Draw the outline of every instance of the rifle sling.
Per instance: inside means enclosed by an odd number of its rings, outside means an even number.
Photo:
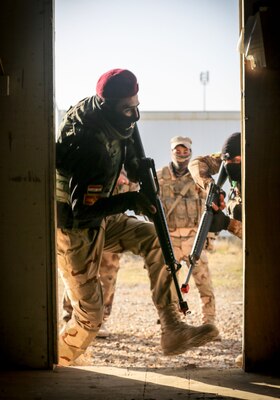
[[[166,215],[167,219],[168,218],[175,208],[179,202],[187,192],[192,184],[192,182],[188,182],[183,188],[174,202]]]

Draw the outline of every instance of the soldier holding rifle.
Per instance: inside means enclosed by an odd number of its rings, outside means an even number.
[[[142,192],[130,192],[112,195],[122,167],[126,170],[130,181],[137,182],[140,172],[140,162],[136,155],[133,136],[139,116],[138,83],[134,74],[125,69],[113,69],[103,74],[97,82],[96,95],[85,99],[69,109],[62,122],[56,147],[57,191],[57,214],[58,218],[57,241],[58,266],[73,309],[72,317],[63,328],[59,336],[59,365],[70,365],[81,355],[96,336],[102,323],[104,310],[102,290],[99,274],[99,267],[103,251],[118,253],[129,251],[143,256],[150,280],[152,298],[159,315],[162,330],[161,347],[165,355],[181,354],[191,348],[200,346],[212,340],[218,335],[218,331],[214,325],[210,324],[194,327],[183,322],[178,307],[178,300],[172,284],[172,277],[165,263],[154,224],[150,222],[138,220],[123,213],[128,209],[140,212],[154,220],[158,210]]]

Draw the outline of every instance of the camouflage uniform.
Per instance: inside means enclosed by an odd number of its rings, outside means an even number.
[[[160,196],[164,209],[176,259],[180,262],[184,260],[189,267],[189,261],[188,257],[191,252],[198,225],[202,212],[205,196],[204,192],[197,187],[193,180],[190,173],[187,173],[181,177],[176,177],[173,172],[171,165],[163,168],[157,173],[160,187]],[[206,251],[203,250],[199,261],[192,274],[201,298],[203,323],[209,322],[213,323],[215,318],[215,299]],[[209,244],[215,237],[210,235]],[[180,276],[182,280],[186,277],[181,272]],[[174,207],[176,200],[177,204]]]
[[[189,165],[189,169],[195,182],[196,182],[198,186],[205,190],[206,190],[208,186],[213,180],[212,176],[218,173],[222,161],[221,157],[221,153],[216,153],[211,155],[202,157],[198,157],[192,160]],[[227,203],[227,209],[230,217],[231,217],[229,225],[227,230],[237,237],[242,238],[242,228],[241,215],[239,220],[235,218],[235,207],[237,206],[240,208],[242,202],[241,193],[241,189],[240,185],[236,185],[231,188],[231,191],[229,196],[229,200]]]
[[[102,256],[100,267],[100,278],[102,286],[103,291],[104,311],[104,315],[103,320],[107,321],[111,313],[115,293],[117,277],[120,266],[120,260],[121,256],[118,254],[108,252],[104,252]],[[124,193],[131,191],[136,191],[139,189],[139,185],[130,181],[129,183],[123,183],[119,184],[115,187],[114,194]],[[126,175],[124,170],[122,174]]]
[[[136,156],[134,142],[132,138],[133,128],[123,131],[117,130],[106,118],[98,98],[94,96],[80,101],[77,105],[68,110],[62,122],[56,147],[57,193],[57,259],[59,271],[73,308],[72,317],[63,327],[59,335],[59,364],[68,366],[83,353],[96,336],[102,324],[104,311],[103,293],[100,278],[100,267],[103,251],[118,254],[128,251],[143,257],[150,280],[152,298],[161,322],[161,347],[165,355],[181,354],[190,348],[200,346],[214,339],[219,333],[216,327],[210,324],[196,327],[190,326],[181,320],[181,315],[178,310],[178,301],[170,273],[166,267],[153,223],[139,220],[123,213],[128,209],[134,210],[146,206],[142,196],[136,192],[129,192],[112,195],[122,168],[126,170],[130,181],[137,182],[139,161]]]
[[[211,155],[202,157],[198,157],[192,160],[189,165],[189,168],[194,180],[202,189],[206,190],[208,186],[213,180],[212,175],[218,174],[222,160],[222,153],[216,153]],[[229,180],[232,185],[227,203],[227,208],[230,220],[227,230],[235,236],[242,239],[242,219],[241,206],[242,202],[241,191],[241,187],[240,183],[232,182],[229,177]],[[235,362],[238,367],[241,367],[243,363],[243,355],[241,354],[236,358]],[[231,150],[235,151],[234,155],[240,155],[238,152],[237,141]],[[227,149],[230,147],[229,140],[237,134],[232,134],[227,140],[224,146],[227,145]]]
[[[103,292],[104,313],[103,317],[103,321],[107,321],[111,313],[115,292],[116,286],[117,276],[120,266],[120,254],[117,254],[109,252],[103,252],[99,272],[101,284]],[[66,291],[65,292],[63,298],[63,312],[62,319],[67,323],[71,318],[73,310],[71,303]],[[127,183],[125,182],[117,185],[114,191],[114,194],[123,193],[130,191],[135,191],[139,189],[139,185],[135,183],[131,182]],[[100,335],[106,337],[108,333],[103,333]],[[123,175],[126,175],[125,171],[121,171]]]
[[[99,272],[103,295],[104,310],[103,321],[106,321],[109,317],[111,313],[115,292],[118,271],[120,267],[120,255],[108,252],[103,252],[102,257],[100,264],[100,268]],[[63,298],[63,314],[62,319],[67,323],[71,318],[73,310],[71,303],[66,291],[65,292]]]
[[[136,218],[119,214],[114,216],[110,216],[103,219],[99,230],[83,229],[74,230],[58,229],[57,235],[58,243],[58,261],[59,269],[74,310],[73,316],[63,329],[59,337],[60,357],[60,363],[67,364],[84,352],[87,347],[96,335],[102,323],[104,309],[103,294],[99,274],[99,267],[103,250],[115,253],[121,253],[125,251],[131,251],[135,254],[142,255],[146,264],[151,282],[152,298],[157,308],[163,308],[168,304],[177,300],[175,294],[170,291],[171,277],[164,265],[161,249],[152,223],[137,220]]]

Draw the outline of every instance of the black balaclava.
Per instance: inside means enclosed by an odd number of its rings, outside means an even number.
[[[115,112],[114,106],[113,106],[109,108],[108,112],[105,111],[106,116],[108,121],[124,136],[130,136],[131,132],[132,131],[134,127],[136,122],[140,119],[140,113],[137,107],[137,109],[136,109],[131,117],[128,117],[116,111]]]
[[[222,159],[226,160],[228,159],[232,159],[237,156],[241,156],[241,133],[239,132],[235,132],[226,140],[222,148]],[[230,180],[236,182],[241,183],[241,163],[229,163],[225,165],[225,167],[226,171]]]

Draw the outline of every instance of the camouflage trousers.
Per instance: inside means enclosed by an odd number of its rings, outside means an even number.
[[[214,323],[216,311],[215,308],[215,299],[211,276],[209,268],[207,255],[205,250],[203,250],[199,261],[193,271],[192,276],[200,295],[202,308],[202,323]],[[116,286],[117,276],[120,266],[120,255],[112,253],[104,252],[101,260],[99,272],[101,284],[103,291],[103,297],[104,309],[103,320],[106,321],[111,314]],[[188,255],[192,252],[191,251],[195,235],[185,238],[171,236],[175,257],[180,264],[184,260],[189,267]],[[63,319],[67,322],[71,317],[73,311],[70,300],[65,293],[63,301],[63,310],[64,308]],[[183,267],[179,273],[178,279],[180,286],[186,278],[187,272]]]
[[[103,320],[106,321],[109,317],[111,313],[115,292],[117,277],[118,272],[120,267],[120,255],[115,253],[103,252],[99,270],[100,279],[103,293],[103,301],[104,309]],[[71,302],[65,289],[63,300],[63,313],[62,318],[66,323],[70,320],[72,315],[73,309]]]
[[[203,323],[214,323],[215,319],[216,310],[215,305],[215,299],[212,281],[208,263],[207,255],[205,250],[202,250],[201,256],[192,272],[192,276],[199,293],[201,301],[202,307],[202,319]],[[175,257],[180,264],[184,260],[189,268],[189,261],[188,257],[191,252],[194,241],[195,235],[190,236],[186,237],[174,237],[171,233],[171,238],[173,246]],[[180,286],[184,281],[187,274],[187,270],[184,274],[184,270],[183,267],[180,271],[178,278]]]
[[[73,312],[71,319],[65,324],[59,335],[59,365],[69,365],[83,353],[96,336],[102,323],[104,311],[104,304],[102,287],[100,279],[100,265],[103,251],[119,254],[129,250],[137,255],[143,256],[150,281],[150,285],[153,302],[158,310],[177,300],[171,275],[167,270],[153,224],[149,222],[139,220],[122,214],[105,218],[98,230],[90,229],[57,229],[57,259],[59,271],[65,286],[66,292],[70,299]]]

